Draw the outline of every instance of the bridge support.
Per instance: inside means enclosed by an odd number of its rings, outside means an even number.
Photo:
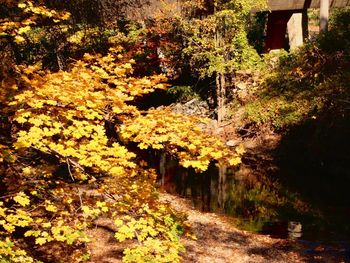
[[[265,52],[269,52],[270,50],[286,48],[288,45],[286,42],[286,33],[288,32],[289,43],[289,48],[294,49],[303,44],[304,40],[308,37],[308,21],[306,9],[304,10],[295,10],[277,11],[273,11],[269,13],[267,26],[265,46]]]
[[[326,32],[328,29],[329,11],[329,0],[320,0],[320,32]]]
[[[290,49],[294,49],[302,45],[304,40],[303,27],[303,13],[294,13],[289,20],[287,24],[287,30],[289,39],[289,43]]]
[[[266,37],[265,48],[265,52],[267,52],[274,49],[280,49],[285,47],[285,37],[287,28],[287,24],[293,13],[293,11],[272,11],[268,16],[267,28]]]

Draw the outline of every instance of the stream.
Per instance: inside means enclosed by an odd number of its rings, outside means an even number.
[[[278,180],[272,180],[266,177],[242,176],[239,168],[234,170],[212,164],[206,172],[198,174],[193,170],[180,167],[177,161],[168,156],[161,154],[159,159],[160,163],[159,170],[161,177],[159,181],[160,187],[167,192],[192,200],[193,206],[204,212],[222,213],[233,217],[236,225],[242,229],[257,233],[266,234],[278,238],[293,240],[303,247],[303,253],[310,254],[324,252],[330,254],[337,259],[337,252],[340,258],[346,258],[350,261],[350,206],[347,202],[337,205],[330,203],[315,204],[308,201],[298,193],[289,189]],[[317,188],[317,181],[313,181],[313,186]]]

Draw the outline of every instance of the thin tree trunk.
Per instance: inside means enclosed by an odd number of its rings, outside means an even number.
[[[309,37],[309,32],[308,28],[309,22],[307,9],[304,9],[302,13],[302,23],[303,39],[304,41],[308,39]]]
[[[218,124],[219,126],[222,122],[225,116],[225,106],[226,90],[226,86],[225,75],[222,73],[218,73],[216,77],[216,81],[217,99],[217,108],[218,106],[217,112]]]
[[[307,40],[309,37],[309,32],[308,28],[309,22],[308,14],[308,10],[310,7],[312,0],[305,0],[302,13],[302,18],[303,36],[304,40]]]
[[[159,167],[161,178],[161,187],[165,187],[165,183],[166,169],[166,155],[165,153],[161,153],[159,165]]]
[[[63,59],[62,56],[59,51],[56,51],[57,65],[58,63],[59,70],[65,70],[65,64]]]
[[[218,125],[220,126],[224,118],[225,114],[225,107],[226,87],[225,74],[222,72],[217,72],[216,75],[216,87],[217,107],[217,117]],[[216,29],[215,36],[215,49],[219,48],[223,46],[223,42],[222,33],[219,29]],[[225,59],[224,57],[222,63],[225,63]],[[216,11],[215,9],[214,12]]]

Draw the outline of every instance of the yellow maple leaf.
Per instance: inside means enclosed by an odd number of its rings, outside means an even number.
[[[12,199],[16,202],[22,206],[26,206],[30,204],[30,200],[28,196],[25,193],[21,192],[20,192]]]
[[[241,163],[241,158],[239,157],[236,157],[229,159],[229,164],[233,166],[237,165]]]
[[[46,210],[50,212],[56,212],[57,211],[57,207],[55,205],[51,204],[47,204],[45,207]]]
[[[47,243],[47,238],[45,237],[39,237],[35,239],[35,244],[42,245],[46,243]]]
[[[237,154],[241,155],[245,153],[246,152],[244,148],[243,144],[240,144],[235,150]]]

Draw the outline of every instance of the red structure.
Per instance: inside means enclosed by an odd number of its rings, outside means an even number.
[[[290,42],[294,47],[300,45],[307,36],[307,8],[320,8],[320,31],[322,32],[327,31],[329,13],[329,9],[333,7],[343,8],[350,5],[350,0],[268,0],[268,6],[270,11],[268,18],[265,46],[265,52],[275,49],[280,49],[286,47],[286,42],[287,24],[288,24],[288,30],[291,30],[290,40],[295,40]],[[289,19],[293,16],[289,25],[288,23]],[[302,16],[295,14],[296,13],[301,13]]]
[[[270,13],[269,12],[268,19],[266,37],[265,48],[265,52],[269,52],[271,50],[276,49],[280,49],[285,47],[286,34],[287,28],[287,24],[293,13],[294,12],[290,10],[286,10],[284,11],[274,11]]]

